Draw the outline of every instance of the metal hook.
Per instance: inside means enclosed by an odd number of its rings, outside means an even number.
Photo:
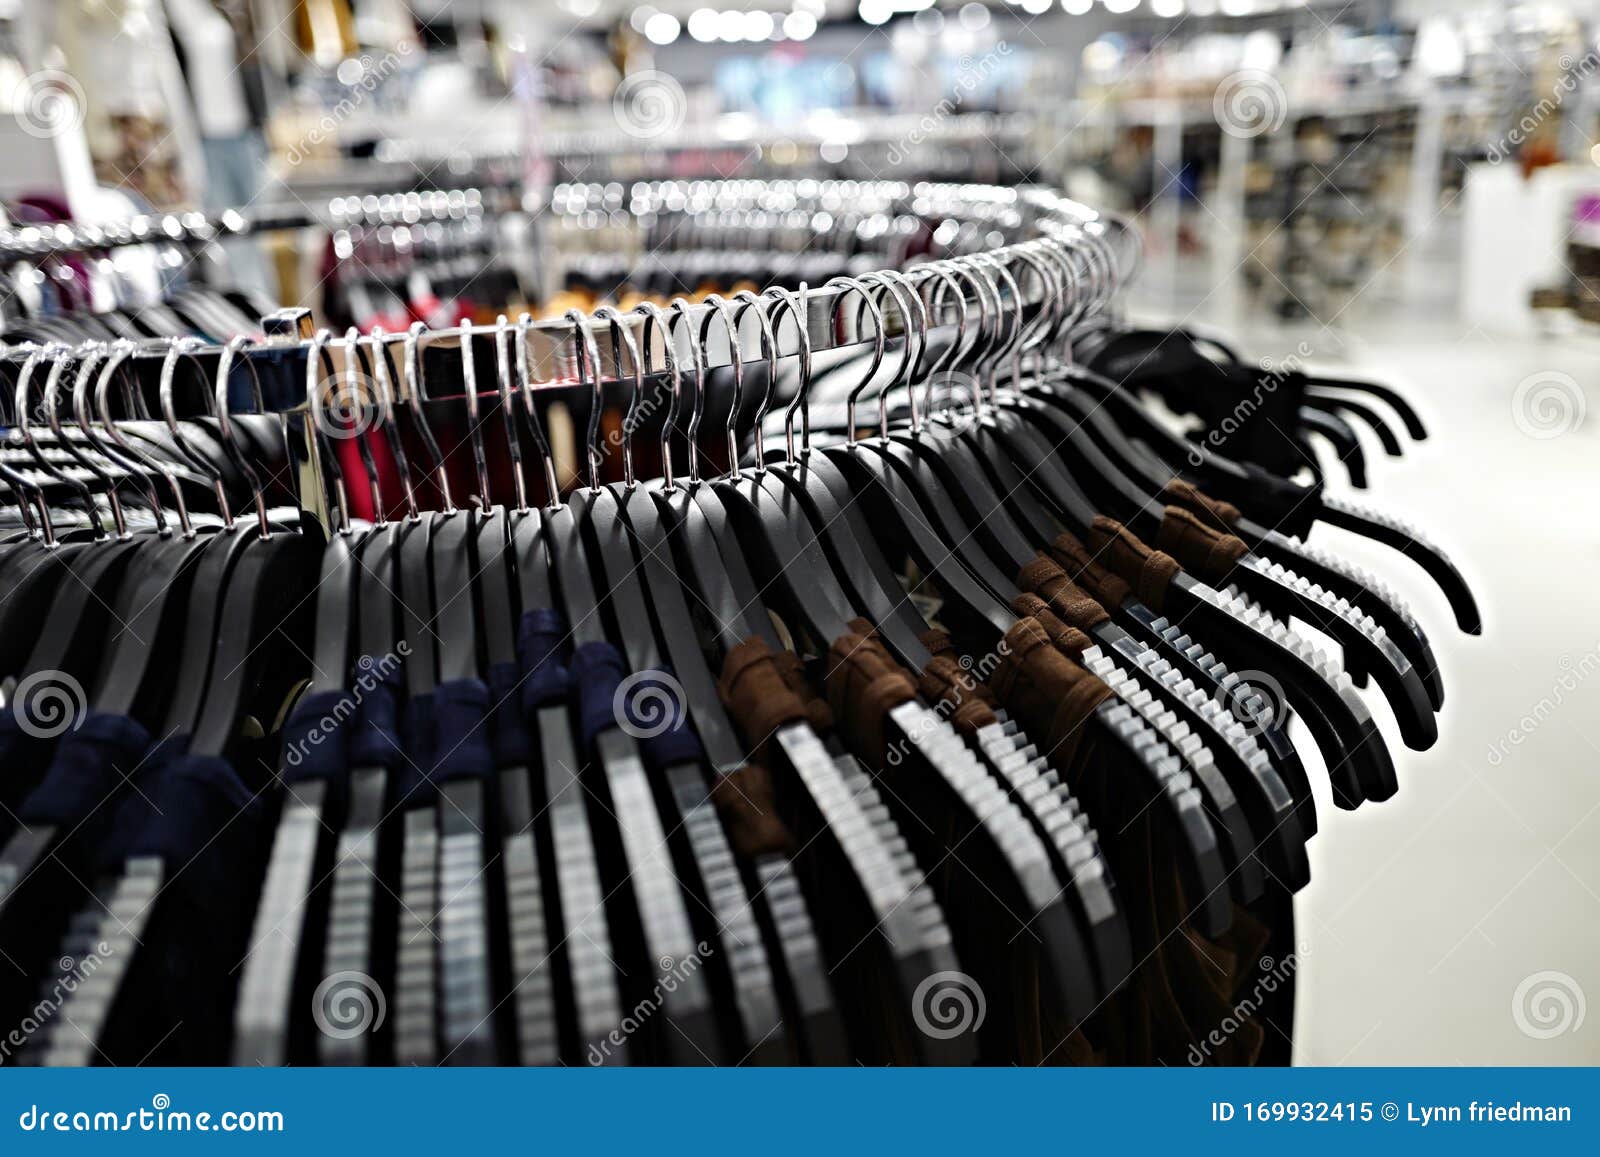
[[[950,343],[926,372],[923,405],[930,418],[934,410],[934,391],[940,375],[944,375],[947,385],[954,370],[976,345],[977,337],[970,347],[966,340],[969,316],[965,292],[943,261],[919,266],[910,275],[919,280],[937,279],[930,292],[930,316],[944,305],[944,290],[949,290],[957,312],[956,332]]]
[[[524,411],[534,435],[542,460],[549,505],[553,507],[560,505],[560,492],[550,445],[535,406],[528,365],[528,333],[532,325],[530,314],[524,313],[519,316],[516,326],[516,339],[517,351],[516,366],[519,388],[524,404]]]
[[[44,417],[61,448],[98,479],[104,489],[111,511],[118,539],[127,539],[131,537],[114,479],[102,469],[99,463],[81,449],[66,434],[61,423],[57,404],[61,376],[73,358],[71,354],[53,362],[47,374],[42,397]],[[81,358],[79,376],[89,373],[104,355],[101,347],[96,345],[79,346],[74,353]]]
[[[19,512],[30,536],[37,537],[46,548],[53,548],[57,545],[43,488],[40,484],[19,471],[13,470],[9,464],[0,459],[0,477],[4,478],[17,495]],[[30,343],[19,350],[6,350],[5,357],[9,360],[19,352],[31,352],[36,348]],[[28,501],[30,494],[40,520],[35,524],[34,511],[30,511]]]
[[[393,381],[391,359],[385,332],[381,326],[374,325],[369,339],[374,343],[373,367],[378,396],[378,410],[388,446],[400,472],[409,521],[416,522],[420,516],[410,465],[395,418]]]
[[[423,411],[421,394],[422,390],[419,337],[428,330],[424,322],[416,321],[408,329],[404,344],[404,390],[417,432],[433,463],[432,470],[440,490],[444,513],[451,514],[458,509],[454,502],[441,451]]]
[[[856,410],[858,397],[872,380],[881,366],[886,353],[886,335],[884,331],[884,319],[881,309],[860,280],[842,276],[831,279],[827,284],[827,288],[838,288],[842,290],[834,299],[829,316],[830,332],[837,327],[840,308],[851,292],[860,294],[864,309],[871,313],[874,324],[874,348],[870,364],[846,398],[847,439],[852,445],[856,440]]]
[[[574,307],[565,312],[564,319],[573,324],[579,372],[579,384],[592,384],[591,406],[588,420],[587,443],[589,486],[591,492],[598,492],[600,488],[599,474],[601,461],[598,445],[598,434],[604,399],[598,349],[588,325],[588,316]]]
[[[700,326],[698,341],[700,359],[708,365],[710,360],[707,343],[713,319],[720,319],[726,332],[730,355],[730,368],[732,372],[732,395],[725,432],[730,468],[727,477],[738,479],[742,477],[735,428],[743,392],[743,373],[742,350],[738,335],[737,322],[731,307],[719,294],[709,294],[703,303],[708,307]],[[709,388],[708,381],[703,388]]]
[[[633,370],[633,392],[622,422],[622,453],[625,488],[630,491],[636,486],[631,446],[632,437],[636,429],[642,400],[644,371],[639,348],[624,315],[611,305],[603,305],[595,311],[595,316],[608,321],[612,340],[613,358],[621,374],[621,348],[626,347]]]
[[[382,526],[387,522],[377,465],[371,446],[366,435],[369,429],[368,414],[381,415],[376,398],[368,399],[369,385],[374,382],[373,368],[362,345],[360,331],[354,326],[348,328],[343,340],[345,405],[359,405],[359,410],[354,419],[354,432],[346,431],[341,427],[341,433],[354,439],[367,478],[375,525]]]
[[[704,362],[699,344],[695,339],[691,327],[689,345],[695,377],[695,395],[687,432],[690,468],[689,479],[692,486],[700,481],[698,435],[704,407],[706,386]],[[670,304],[671,318],[667,331],[667,340],[669,344],[675,341],[674,326],[681,320],[685,326],[689,326],[692,306],[686,299],[679,297]]]
[[[125,436],[111,416],[108,395],[113,376],[137,347],[131,342],[124,341],[114,344],[112,355],[102,370],[95,391],[95,409],[108,437],[120,447],[124,454],[138,459],[163,475],[172,493],[182,535],[186,539],[192,539],[195,534],[180,481],[173,467],[159,455],[146,453]]]
[[[509,352],[509,322],[505,314],[497,316],[495,337],[497,384],[513,476],[517,510],[520,515],[529,512],[526,497],[526,482],[523,471],[523,459],[520,438],[516,430],[516,425]]]
[[[472,449],[481,511],[487,514],[493,505],[490,491],[486,455],[482,439],[480,411],[473,350],[470,318],[462,318],[459,324],[461,330],[460,341],[461,370],[463,375],[466,406],[468,413],[468,435]]]
[[[802,453],[809,453],[809,410],[808,393],[811,381],[812,359],[808,325],[808,286],[803,280],[796,292],[780,287],[769,288],[766,294],[776,298],[782,307],[787,309],[797,331],[797,353],[800,377],[795,395],[784,411],[787,462],[792,465],[797,462],[794,440],[794,417],[797,409],[802,410]],[[780,326],[774,322],[774,335],[781,333]]]
[[[680,410],[681,398],[681,374],[668,318],[662,309],[653,302],[643,302],[633,310],[646,318],[642,335],[642,360],[645,365],[651,364],[651,332],[659,332],[663,337],[663,352],[670,386],[669,409],[662,426],[661,449],[663,490],[670,493],[675,487],[669,442]]]
[[[307,354],[306,384],[305,393],[308,410],[306,432],[312,470],[319,481],[332,481],[339,515],[338,531],[342,536],[350,534],[348,499],[341,469],[336,456],[324,442],[332,433],[325,424],[328,420],[325,415],[339,399],[337,386],[327,392],[327,407],[322,404],[325,383],[338,381],[338,373],[327,350],[332,333],[324,328],[315,333]],[[249,475],[257,494],[256,501],[263,538],[268,536],[264,499],[252,470]],[[225,388],[225,379],[220,385],[217,401],[220,421],[227,409],[227,399],[221,391]],[[243,456],[235,450],[230,450],[237,464],[242,464]],[[343,438],[349,433],[341,427],[336,436]]]
[[[758,473],[765,469],[763,432],[765,421],[776,385],[778,355],[775,335],[768,312],[771,303],[749,290],[742,290],[734,294],[734,300],[742,302],[742,308],[735,312],[734,321],[736,327],[750,309],[755,311],[759,328],[760,346],[766,365],[766,387],[756,409],[753,425],[756,441],[754,467]],[[730,425],[735,412],[730,409]]]
[[[158,394],[163,415],[174,443],[182,456],[200,473],[211,479],[219,510],[227,529],[232,530],[235,522],[222,473],[213,464],[189,445],[176,416],[174,401],[174,384],[177,361],[199,345],[198,340],[185,338],[170,342],[162,364]],[[225,382],[230,359],[225,354],[219,361],[219,382]],[[212,396],[209,391],[203,391],[206,401],[211,404]]]
[[[77,375],[72,395],[74,417],[86,440],[109,462],[126,470],[142,487],[150,503],[157,534],[164,537],[168,532],[164,509],[151,477],[137,457],[120,446],[115,448],[101,439],[92,426],[92,413],[89,406],[89,389],[95,362],[86,358]],[[126,357],[131,343],[117,342],[108,349],[100,380],[105,380]],[[181,521],[186,537],[192,537],[192,529],[185,517]]]
[[[264,492],[258,476],[233,436],[228,400],[228,385],[232,363],[242,349],[251,343],[243,335],[233,337],[223,348],[219,360],[214,398],[219,431],[224,448],[233,464],[245,477],[251,489],[257,514],[260,536],[264,539],[270,535]],[[263,409],[258,383],[254,383],[255,400],[258,409]],[[163,399],[165,404],[171,400],[169,395]],[[314,373],[308,371],[308,375],[314,379]]]
[[[913,379],[913,373],[920,362],[920,350],[913,354],[916,335],[912,314],[906,299],[908,295],[921,309],[921,298],[914,292],[909,292],[903,278],[889,271],[865,274],[859,279],[862,285],[882,286],[878,299],[881,304],[884,292],[893,299],[899,316],[903,340],[899,365],[887,384],[878,391],[879,437],[888,437],[888,422],[887,403],[890,392]],[[912,423],[914,433],[917,428],[917,417],[913,398],[912,407]],[[854,424],[852,410],[849,423],[853,442]],[[925,315],[921,341],[925,341]]]

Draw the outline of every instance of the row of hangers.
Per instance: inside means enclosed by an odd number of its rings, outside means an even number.
[[[1317,817],[1305,761],[1240,671],[1267,672],[1308,726],[1341,808],[1389,797],[1399,783],[1382,735],[1340,661],[1288,628],[1297,619],[1340,644],[1347,668],[1372,677],[1410,747],[1431,745],[1443,687],[1422,627],[1366,574],[1272,527],[1321,519],[1359,530],[1390,525],[1171,433],[1090,357],[1126,265],[1114,234],[1075,229],[982,254],[799,288],[566,315],[563,362],[589,397],[584,483],[562,497],[536,395],[574,387],[541,382],[540,322],[492,326],[491,392],[465,388],[473,503],[458,505],[426,412],[421,335],[345,334],[272,350],[233,340],[215,361],[205,422],[184,432],[169,395],[196,351],[173,346],[162,357],[167,448],[118,439],[110,389],[135,353],[75,352],[74,425],[159,511],[161,475],[181,511],[184,489],[161,459],[174,450],[217,496],[220,527],[52,536],[45,488],[5,473],[42,525],[3,552],[5,676],[64,671],[83,683],[92,716],[138,720],[156,788],[207,801],[206,822],[240,824],[241,838],[206,843],[203,880],[189,866],[205,822],[159,824],[139,855],[106,858],[107,829],[147,805],[120,783],[108,814],[14,831],[0,858],[0,936],[35,978],[66,946],[110,927],[126,947],[98,984],[89,1032],[51,1032],[35,1059],[82,1064],[156,1046],[161,1057],[261,1061],[890,1061],[1051,1060],[1135,978],[1166,935],[1130,889],[1142,855],[1178,866],[1185,926],[1216,938],[1269,889],[1303,886]],[[1067,560],[1063,531],[1085,548],[1077,577],[1104,595],[1119,589],[1094,563],[1143,574],[1107,513],[1150,540],[1164,540],[1183,476],[1239,506],[1226,528],[1249,549],[1221,566],[1205,533],[1177,542],[1192,572],[1137,585],[1086,625],[1076,665],[1113,689],[1082,724],[1098,773],[1069,784],[1046,739],[1050,713],[1008,714],[964,737],[927,691],[887,709],[874,744],[793,716],[761,735],[735,719],[717,683],[748,640],[809,659],[813,675],[864,617],[887,656],[918,676],[940,668],[908,570],[972,671],[1007,653],[1039,578],[1041,550]],[[307,449],[299,480],[319,492],[293,527],[277,522],[238,398],[237,368],[288,347],[305,353],[304,410],[284,422]],[[568,651],[636,674],[669,672],[697,745],[652,744],[545,685]],[[433,782],[402,758],[394,713],[428,699],[485,735]],[[320,981],[345,973],[377,978],[393,1019],[379,1032],[329,1035],[307,1013]],[[926,1033],[912,1014],[924,980],[959,970],[989,999],[989,1019],[970,1037]],[[653,989],[654,961],[692,957],[707,942],[707,969],[666,996],[661,1017],[617,1045],[611,1031]],[[203,944],[239,948],[238,967],[137,1002],[142,980]],[[777,787],[768,805],[793,838],[762,841],[722,785],[746,783],[755,751]],[[353,698],[368,706],[343,755],[293,763],[317,721]],[[620,481],[604,482],[600,426],[608,376],[625,391]],[[377,519],[353,522],[337,440],[353,427]],[[725,473],[705,477],[700,432],[712,399],[727,399]],[[27,352],[14,409],[28,414],[35,372],[59,389],[66,350]],[[635,477],[633,437],[661,408],[661,479]],[[380,442],[401,470],[404,512],[389,521],[372,450]],[[501,426],[515,496],[496,500],[484,438]],[[471,327],[435,348],[459,359],[459,383],[482,382]],[[671,470],[685,390],[691,391],[686,479]],[[823,443],[829,416],[812,401],[842,390],[841,439]],[[223,915],[205,887],[221,879],[251,899]],[[1406,547],[1437,575],[1455,573],[1438,549],[1411,538]],[[1477,625],[1469,591],[1441,580],[1464,628]],[[236,523],[227,507],[242,477],[256,518]],[[935,390],[965,389],[965,406],[935,410]],[[347,383],[338,415],[326,414],[330,379]],[[429,464],[415,476],[402,416]],[[877,396],[877,427],[857,422],[868,389]],[[117,479],[99,475],[102,505],[117,509]],[[196,428],[214,436],[220,456],[194,451]],[[782,429],[763,439],[766,414],[782,402]],[[732,356],[752,330],[759,358]],[[1154,853],[1126,835],[1147,822]]]

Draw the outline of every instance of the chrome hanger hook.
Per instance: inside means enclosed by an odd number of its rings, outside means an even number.
[[[612,345],[613,360],[617,366],[620,378],[622,366],[621,350],[625,347],[632,367],[633,391],[622,422],[622,458],[625,490],[631,491],[636,484],[632,451],[632,438],[638,424],[644,384],[644,370],[638,345],[634,338],[627,317],[608,303],[596,309],[594,316],[608,321]]]
[[[508,317],[502,314],[497,317],[495,331],[496,377],[509,458],[513,475],[516,509],[519,514],[529,513],[521,443],[516,427],[513,391],[510,363],[510,333]]]
[[[738,479],[742,477],[735,427],[742,397],[743,383],[742,350],[738,335],[737,321],[729,303],[719,295],[711,294],[706,297],[704,303],[707,309],[700,326],[698,335],[699,359],[703,364],[708,364],[710,359],[706,345],[713,320],[721,320],[726,332],[730,355],[730,366],[732,378],[732,393],[725,430],[726,446],[729,459],[729,478]]]
[[[591,405],[588,421],[587,444],[589,487],[592,494],[600,490],[601,457],[598,446],[598,435],[604,399],[598,349],[588,324],[588,315],[573,307],[562,316],[574,326],[574,336],[580,376],[580,384],[588,384],[592,386]]]
[[[481,513],[487,514],[493,506],[490,490],[486,454],[482,438],[480,410],[470,319],[462,318],[459,323],[461,368],[466,406],[468,414],[468,435],[472,450]]]
[[[668,317],[656,303],[644,302],[635,307],[634,312],[646,317],[642,333],[642,359],[645,365],[651,364],[651,332],[659,333],[663,340],[663,355],[668,377],[669,409],[662,426],[661,449],[663,492],[671,493],[675,486],[672,463],[670,441],[681,406],[681,373]]]
[[[550,445],[533,399],[533,392],[529,371],[528,333],[533,323],[529,314],[523,312],[517,320],[515,334],[516,352],[515,364],[519,391],[522,397],[525,416],[530,424],[541,459],[547,488],[548,505],[552,508],[560,506],[560,490]]]

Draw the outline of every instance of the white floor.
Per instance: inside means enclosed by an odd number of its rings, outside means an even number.
[[[1600,395],[1600,337],[1508,338],[1467,328],[1445,304],[1427,310],[1368,305],[1327,328],[1232,319],[1228,326],[1252,356],[1282,359],[1304,339],[1317,351],[1313,365],[1358,370],[1401,387],[1423,413],[1433,436],[1396,461],[1364,437],[1372,488],[1354,496],[1408,518],[1451,554],[1476,591],[1486,624],[1481,638],[1461,635],[1440,593],[1419,569],[1392,551],[1329,528],[1315,530],[1311,541],[1338,547],[1382,574],[1409,602],[1431,637],[1447,685],[1439,743],[1427,753],[1405,750],[1376,692],[1369,694],[1396,756],[1402,790],[1394,800],[1346,814],[1321,801],[1322,831],[1312,843],[1313,882],[1297,899],[1301,954],[1295,1059],[1317,1065],[1600,1063],[1600,984]]]

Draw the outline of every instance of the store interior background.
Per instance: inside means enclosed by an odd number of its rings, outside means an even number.
[[[552,181],[618,181],[655,177],[815,176],[1053,183],[1092,205],[1132,214],[1145,234],[1145,264],[1129,299],[1137,317],[1217,328],[1269,366],[1291,358],[1392,382],[1422,410],[1433,436],[1392,460],[1367,439],[1372,504],[1410,519],[1452,554],[1477,590],[1487,623],[1482,638],[1457,636],[1436,590],[1391,557],[1381,567],[1430,630],[1449,688],[1439,745],[1422,755],[1395,748],[1403,789],[1393,801],[1345,815],[1324,798],[1311,887],[1300,896],[1298,1063],[1600,1064],[1600,904],[1600,413],[1600,123],[1600,0],[1521,4],[1450,0],[658,0],[649,6],[608,0],[0,0],[0,198],[58,193],[78,221],[111,221],[149,210],[324,206],[334,195],[501,185],[540,197]],[[315,305],[321,237],[233,244],[233,270],[285,303]],[[1530,983],[1559,972],[1573,1016],[1526,1006]],[[1352,558],[1377,548],[1324,528]],[[1349,489],[1343,470],[1330,462],[1330,487]]]

